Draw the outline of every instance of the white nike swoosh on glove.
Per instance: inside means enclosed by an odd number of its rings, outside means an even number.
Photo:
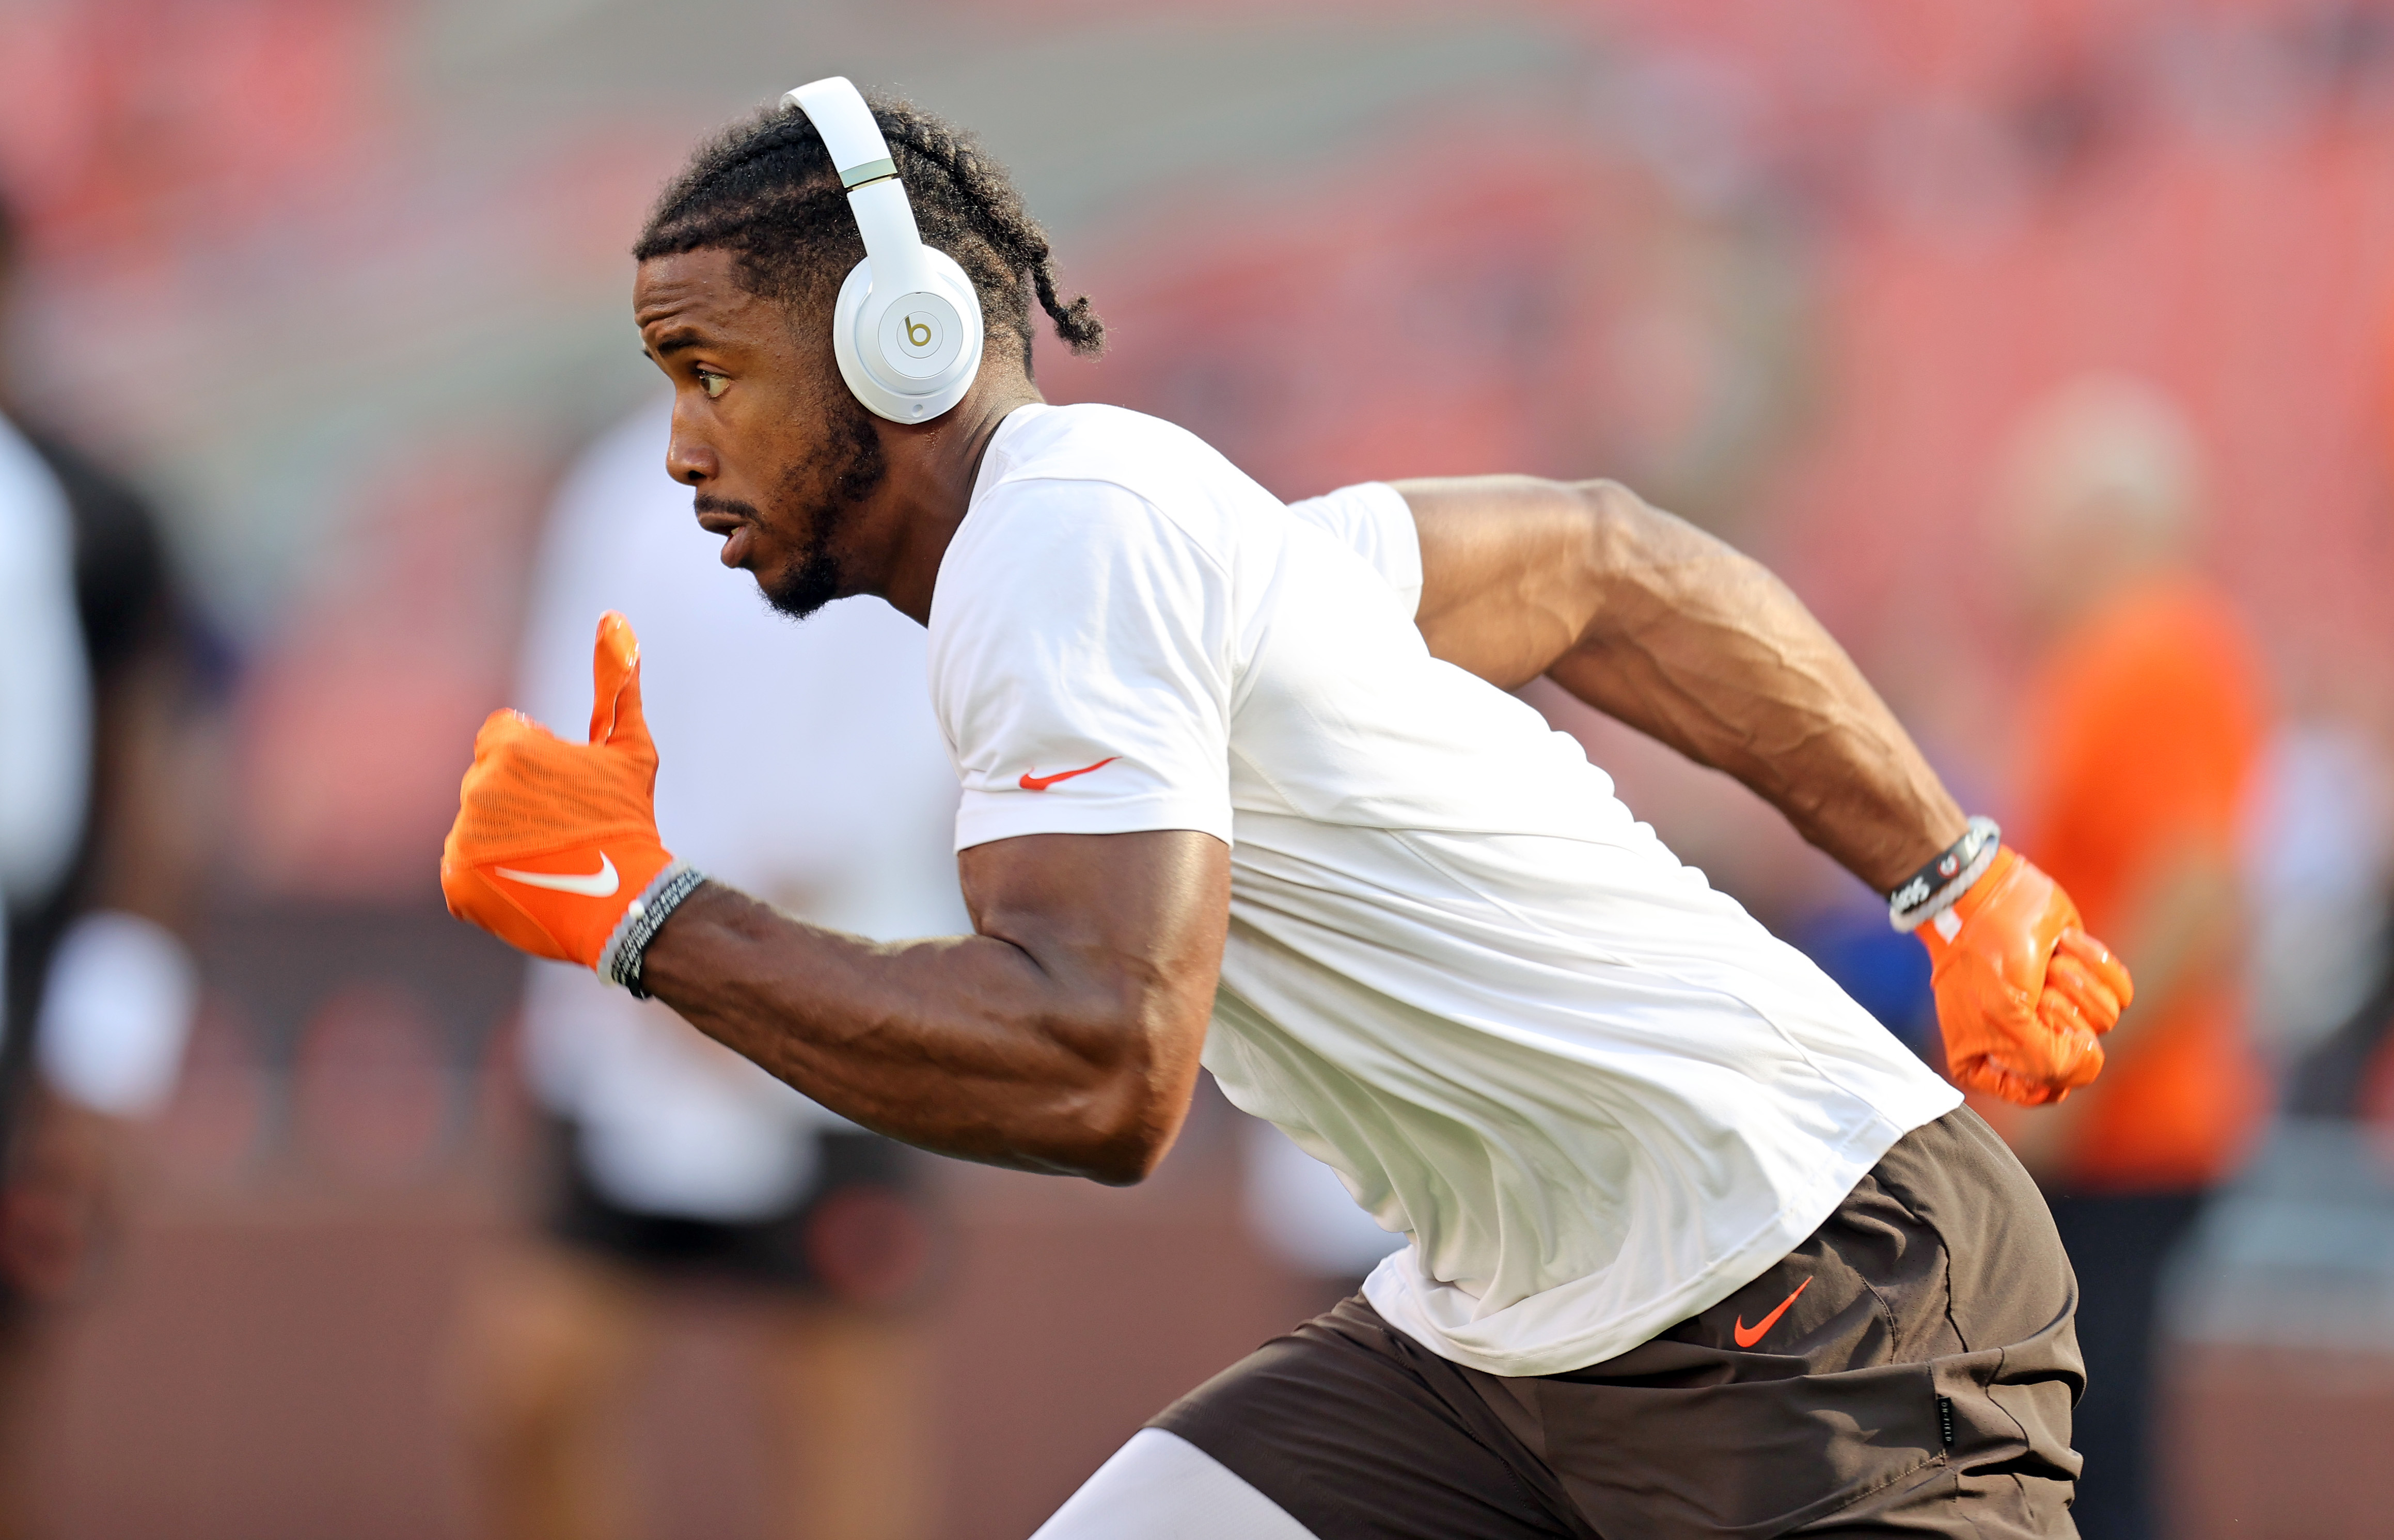
[[[597,898],[609,896],[618,892],[619,877],[611,858],[602,852],[600,868],[588,875],[534,873],[502,868],[493,868],[497,875],[529,886]]]

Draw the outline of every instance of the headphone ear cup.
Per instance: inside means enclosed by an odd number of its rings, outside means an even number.
[[[880,415],[888,416],[876,404],[882,394],[864,368],[857,344],[859,322],[871,292],[871,265],[869,259],[858,262],[844,281],[835,300],[832,329],[835,359],[843,380],[859,401]]]
[[[984,345],[984,324],[977,293],[958,264],[935,247],[922,248],[932,289],[886,297],[875,292],[869,258],[851,268],[835,300],[833,325],[835,352],[844,381],[862,404],[884,418],[901,423],[927,423],[951,409],[967,394],[978,373]]]

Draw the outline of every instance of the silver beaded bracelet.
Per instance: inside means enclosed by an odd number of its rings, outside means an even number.
[[[673,862],[656,875],[626,910],[601,953],[597,971],[607,983],[623,986],[637,998],[650,998],[640,980],[645,951],[667,919],[707,878],[704,873],[684,863]]]
[[[2001,829],[1992,818],[1973,816],[1962,837],[1888,894],[1890,925],[1898,932],[1911,932],[1948,910],[1990,868],[2001,846]]]

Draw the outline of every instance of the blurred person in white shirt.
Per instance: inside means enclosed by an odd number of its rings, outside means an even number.
[[[635,1505],[612,1440],[674,1286],[702,1280],[740,1289],[772,1315],[771,1351],[756,1362],[770,1426],[776,1532],[837,1540],[927,1534],[930,1519],[923,1355],[915,1312],[936,1249],[910,1151],[838,1117],[687,1026],[666,1008],[607,987],[585,971],[536,961],[527,978],[523,1071],[555,1140],[539,1231],[480,1279],[468,1308],[459,1368],[469,1431],[496,1534],[582,1537],[626,1533]],[[881,939],[948,933],[966,923],[949,839],[959,790],[928,704],[923,632],[879,604],[841,605],[798,626],[725,589],[712,540],[689,518],[690,492],[664,474],[666,414],[660,404],[598,441],[572,472],[555,502],[531,603],[521,668],[527,710],[564,724],[585,709],[589,619],[620,607],[659,641],[651,669],[677,684],[655,730],[687,750],[656,786],[707,861],[815,920]],[[707,767],[738,764],[776,777],[778,819],[720,796]],[[739,713],[717,709],[731,691],[750,699],[766,680],[781,709]]]
[[[5,709],[8,730],[0,736],[0,890],[12,914],[36,907],[58,889],[71,863],[86,799],[89,722],[88,682],[73,597],[72,529],[64,493],[29,441],[5,416],[0,416],[0,709]]]

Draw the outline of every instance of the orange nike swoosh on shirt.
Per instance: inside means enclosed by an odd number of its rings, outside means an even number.
[[[1776,1308],[1752,1328],[1747,1328],[1743,1322],[1742,1312],[1736,1319],[1732,1334],[1737,1346],[1741,1349],[1750,1348],[1761,1338],[1779,1320],[1809,1285],[1810,1280],[1809,1276]]]
[[[1042,777],[1026,772],[1021,777],[1019,783],[1023,790],[1033,791],[1043,791],[1060,781],[1090,773],[1114,762],[1120,756],[1112,756],[1086,766]]]

